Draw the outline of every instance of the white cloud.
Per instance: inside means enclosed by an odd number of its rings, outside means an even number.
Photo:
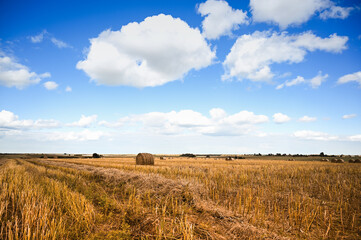
[[[110,122],[103,120],[98,122],[98,125],[110,128],[119,128],[124,126],[131,121],[129,117],[124,117],[120,119],[119,119],[115,122]]]
[[[217,39],[221,36],[226,35],[231,35],[232,31],[238,29],[239,24],[248,24],[247,13],[240,10],[235,10],[230,7],[226,1],[220,0],[208,0],[204,3],[201,3],[198,8],[198,12],[203,16],[206,16],[202,22],[203,35],[208,39]]]
[[[47,119],[29,120],[31,119],[20,120],[19,117],[12,112],[3,109],[0,113],[0,128],[9,129],[35,129],[54,128],[58,128],[66,126],[69,127],[89,127],[97,121],[97,115],[86,116],[82,115],[78,121],[71,123],[67,124],[63,124],[59,121],[51,119]]]
[[[54,37],[53,37],[50,39],[53,44],[59,48],[70,48],[72,47],[63,41],[58,39],[57,39]]]
[[[67,86],[65,90],[67,92],[71,92],[72,90],[73,89],[69,86]]]
[[[281,89],[286,86],[286,87],[295,86],[293,85],[298,85],[305,82],[305,79],[303,77],[299,76],[296,77],[296,78],[290,81],[287,80],[286,82],[281,84],[276,87],[277,90]]]
[[[317,88],[328,78],[328,74],[322,75],[322,72],[320,71],[317,76],[316,76],[309,80],[305,80],[302,76],[296,76],[298,77],[294,79],[289,81],[290,80],[285,81],[284,83],[280,84],[276,87],[277,90],[281,89],[284,87],[289,87],[305,83],[307,83],[313,88]]]
[[[310,84],[312,88],[318,88],[322,83],[323,82],[328,78],[328,74],[322,75],[322,72],[319,72],[317,76],[316,76],[310,80]]]
[[[43,84],[46,89],[49,90],[55,90],[58,86],[58,84],[56,82],[52,81],[48,81]]]
[[[29,70],[28,67],[18,63],[9,57],[4,55],[0,53],[0,85],[8,87],[15,87],[19,89],[22,89],[32,84],[36,84],[40,82],[44,78],[50,77],[50,73],[38,74]]]
[[[71,48],[73,47],[63,41],[52,36],[53,35],[45,30],[43,30],[40,34],[33,36],[31,36],[29,37],[31,42],[34,43],[39,43],[43,41],[45,39],[50,40],[56,47],[61,48]]]
[[[46,36],[47,32],[48,31],[44,30],[39,34],[34,36],[30,36],[30,39],[32,43],[39,43],[43,41],[44,37],[45,34]]]
[[[19,117],[12,112],[6,110],[2,110],[0,113],[0,128],[11,128],[19,129],[40,128],[55,128],[60,126],[61,125],[59,121],[53,120],[44,120],[40,119],[35,121],[31,120],[19,120]]]
[[[348,140],[352,141],[356,141],[361,142],[361,134],[356,135],[350,136],[349,135]]]
[[[342,118],[345,119],[349,119],[354,118],[358,115],[354,114],[350,114],[346,115],[343,115]]]
[[[320,18],[325,20],[329,18],[342,19],[344,19],[348,17],[350,13],[353,9],[352,7],[347,7],[333,6],[328,9],[327,9],[320,13]]]
[[[227,114],[226,113],[223,109],[219,108],[214,108],[209,111],[209,112],[212,119],[220,119],[224,118]]]
[[[230,80],[235,77],[240,81],[245,78],[254,81],[270,81],[274,75],[271,71],[270,65],[276,63],[298,63],[303,61],[307,52],[319,50],[329,52],[338,53],[345,49],[349,37],[343,36],[338,36],[334,33],[327,38],[321,38],[315,35],[311,32],[306,32],[299,34],[290,35],[285,32],[279,33],[266,31],[262,32],[257,31],[250,35],[247,34],[240,36],[232,47],[223,64],[226,73],[222,76],[222,80]]]
[[[10,111],[2,110],[0,113],[0,127],[3,128],[17,128],[28,127],[32,125],[34,121],[30,120],[20,120],[19,121],[18,116],[11,112]]]
[[[343,83],[353,82],[353,81],[358,83],[361,88],[361,71],[360,71],[358,72],[357,72],[350,74],[345,75],[339,78],[337,82],[339,84],[345,84]]]
[[[67,124],[67,126],[80,127],[88,127],[94,123],[95,123],[97,119],[97,115],[86,116],[82,115],[81,114],[81,118],[77,121],[69,124]]]
[[[306,130],[303,130],[299,131],[295,131],[293,135],[298,138],[302,139],[311,140],[316,140],[327,141],[332,140],[336,140],[339,138],[336,136],[332,136],[326,133],[315,131]]]
[[[264,115],[256,115],[252,112],[246,111],[242,111],[240,112],[227,117],[225,117],[223,121],[227,123],[236,124],[254,124],[263,123],[268,121],[268,117]]]
[[[285,28],[291,25],[298,25],[307,21],[308,21],[315,12],[320,10],[329,7],[331,3],[329,0],[251,0],[250,3],[251,10],[254,22],[270,22],[278,24],[281,28]]]
[[[219,136],[232,135],[241,135],[255,131],[255,124],[260,124],[268,121],[268,117],[264,115],[257,115],[252,112],[247,111],[243,111],[229,116],[222,108],[214,108],[209,111],[210,117],[207,117],[200,113],[192,110],[182,110],[178,112],[174,111],[165,113],[161,112],[152,112],[138,115],[128,116],[120,119],[116,122],[112,123],[105,121],[98,122],[100,123],[98,124],[106,127],[124,127],[130,125],[130,129],[132,127],[140,128],[142,132],[151,132],[159,134],[198,134]]]
[[[273,116],[273,121],[278,124],[284,123],[290,121],[291,119],[291,118],[284,114],[280,113],[275,113]]]
[[[86,129],[84,131],[78,132],[73,131],[69,132],[52,132],[47,134],[46,137],[47,140],[54,141],[60,140],[67,141],[82,141],[97,140],[104,136],[107,136],[107,133],[100,131],[93,131]]]
[[[315,117],[304,116],[298,119],[300,120],[298,121],[303,122],[313,122],[317,120],[317,118]]]
[[[349,7],[345,8],[335,5],[335,3],[329,0],[251,0],[250,3],[251,10],[254,22],[268,22],[276,24],[280,26],[280,28],[284,29],[291,25],[299,25],[303,23],[308,21],[316,13],[320,13],[320,18],[323,19],[332,18],[336,18],[345,19],[353,8]]]
[[[82,70],[88,74],[91,79],[99,84],[114,86],[121,85],[140,87],[158,86],[173,81],[183,78],[191,69],[199,70],[211,64],[215,56],[215,52],[212,51],[198,29],[191,28],[187,23],[178,18],[173,18],[172,16],[160,14],[160,15],[149,17],[140,23],[134,22],[122,27],[120,31],[113,31],[107,30],[103,32],[96,38],[91,39],[91,44],[86,60],[77,62],[77,68]]]

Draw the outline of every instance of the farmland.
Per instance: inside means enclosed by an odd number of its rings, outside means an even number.
[[[1,220],[0,239],[361,239],[361,164],[320,162],[318,158],[300,158],[295,161],[287,161],[287,157],[258,157],[252,156],[232,161],[216,158],[191,158],[167,157],[164,161],[156,157],[154,166],[137,166],[133,156],[111,158],[40,158],[19,155],[3,157],[0,161],[0,214]]]

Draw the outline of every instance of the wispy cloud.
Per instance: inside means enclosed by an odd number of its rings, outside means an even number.
[[[316,131],[304,130],[300,130],[302,131],[295,131],[293,135],[297,138],[308,140],[318,140],[323,141],[338,140],[339,138],[338,136],[334,136],[327,133]]]
[[[350,74],[345,75],[339,78],[337,82],[339,84],[343,84],[351,82],[354,82],[358,83],[361,88],[361,71],[360,71]]]
[[[54,37],[53,37],[49,40],[51,40],[51,42],[59,48],[70,48],[72,47],[63,41],[58,39],[57,39]]]
[[[345,119],[349,119],[354,118],[358,115],[354,114],[350,114],[346,115],[343,115],[342,118]]]
[[[198,112],[191,110],[182,110],[178,112],[174,111],[164,113],[162,112],[153,112],[137,115],[128,116],[120,119],[116,122],[111,123],[104,121],[99,122],[99,125],[107,127],[136,127],[141,129],[146,132],[150,132],[158,134],[170,134],[174,135],[185,134],[206,135],[215,136],[237,136],[256,132],[256,125],[264,123],[269,121],[268,117],[264,115],[258,115],[252,112],[246,111],[241,111],[235,114],[229,115],[222,109],[218,108],[214,108],[209,111],[210,118]]]
[[[37,35],[33,36],[30,36],[30,39],[32,43],[39,43],[43,41],[44,37],[44,35],[48,34],[46,30],[43,30],[42,32]]]
[[[348,137],[349,140],[352,141],[356,141],[361,142],[361,134],[357,134],[359,135],[353,135]]]
[[[317,118],[315,117],[304,116],[298,119],[300,120],[298,121],[303,122],[313,122],[317,120]]]
[[[278,85],[276,88],[277,90],[281,89],[285,87],[289,87],[302,84],[308,83],[311,87],[315,89],[319,87],[328,77],[328,74],[324,74],[324,76],[320,70],[317,75],[311,79],[307,80],[303,78],[305,77],[299,76],[292,80],[288,80],[283,83]]]
[[[72,46],[65,42],[57,38],[56,38],[50,33],[46,30],[43,30],[42,32],[37,35],[33,36],[29,36],[30,41],[33,43],[40,43],[44,41],[45,40],[50,40],[56,47],[61,48],[72,48]]]

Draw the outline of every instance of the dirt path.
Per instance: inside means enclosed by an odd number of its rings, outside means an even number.
[[[240,217],[220,206],[216,205],[208,198],[204,188],[200,184],[183,180],[175,180],[166,178],[157,174],[150,174],[134,172],[128,172],[113,168],[96,167],[89,165],[47,160],[33,160],[31,162],[54,166],[74,169],[87,172],[102,179],[105,183],[120,184],[128,184],[135,187],[138,192],[142,192],[149,191],[156,196],[164,196],[168,195],[180,199],[186,199],[187,203],[191,206],[193,214],[187,216],[188,220],[194,223],[195,227],[195,233],[205,239],[288,239],[266,230],[255,227],[245,221]],[[214,227],[211,229],[201,229],[203,224]]]

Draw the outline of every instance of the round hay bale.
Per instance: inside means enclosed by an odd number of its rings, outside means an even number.
[[[336,163],[338,159],[331,159],[332,164],[333,163]]]
[[[348,162],[351,163],[355,163],[355,160],[351,159],[350,158]]]
[[[161,156],[160,159],[161,160],[165,160],[165,157]]]
[[[361,160],[360,159],[356,159],[355,158],[354,163],[361,163]]]
[[[335,162],[338,163],[344,163],[344,160],[343,159],[339,159]]]
[[[154,165],[154,158],[152,154],[148,153],[139,153],[136,157],[136,165]]]
[[[233,161],[233,158],[229,157],[225,157],[227,158],[224,160],[229,161]]]

